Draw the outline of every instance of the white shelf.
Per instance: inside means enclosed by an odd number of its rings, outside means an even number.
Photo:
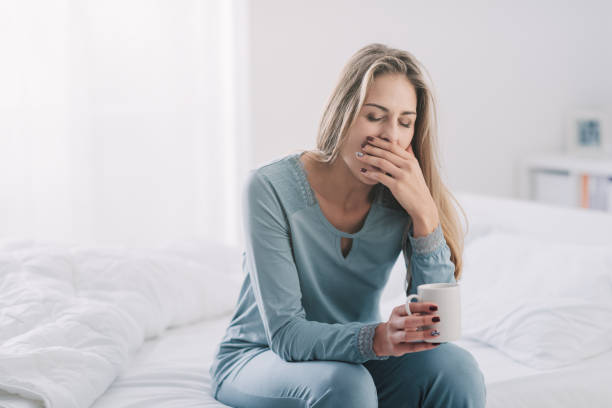
[[[575,156],[564,154],[535,154],[523,158],[519,163],[520,185],[521,198],[564,206],[570,206],[594,209],[612,212],[612,158]]]
[[[552,154],[542,155],[527,156],[523,161],[524,166],[534,169],[542,169],[562,171],[567,171],[574,174],[586,174],[612,177],[612,158],[592,158],[572,156],[568,155]]]

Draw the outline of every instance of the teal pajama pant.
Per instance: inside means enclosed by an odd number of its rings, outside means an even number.
[[[251,359],[235,376],[231,375],[222,383],[217,396],[218,401],[233,407],[265,408],[323,408],[354,407],[364,408],[381,407],[447,407],[458,408],[485,407],[486,393],[484,378],[477,362],[470,352],[452,343],[444,343],[436,348],[382,360],[372,360],[359,364],[337,361],[310,361],[288,362],[281,359],[269,349]]]

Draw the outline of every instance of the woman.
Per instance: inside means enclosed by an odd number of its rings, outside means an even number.
[[[433,344],[422,340],[436,338],[437,330],[418,330],[424,325],[436,325],[439,320],[434,303],[412,302],[409,317],[403,304],[394,308],[387,322],[380,322],[379,299],[396,259],[402,249],[407,267],[407,294],[416,293],[417,285],[435,282],[456,282],[461,273],[462,229],[450,200],[452,196],[440,180],[435,161],[435,109],[433,96],[424,79],[423,68],[410,53],[374,43],[359,50],[347,64],[323,114],[315,151],[304,151],[277,159],[250,172],[244,192],[244,214],[246,242],[242,265],[246,274],[235,312],[210,368],[215,399],[234,407],[484,407],[486,396],[484,377],[471,353],[451,343]]]

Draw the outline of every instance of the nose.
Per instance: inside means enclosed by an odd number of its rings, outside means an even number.
[[[385,124],[381,131],[380,137],[392,143],[397,143],[399,138],[399,126],[395,122],[397,121],[390,121]]]

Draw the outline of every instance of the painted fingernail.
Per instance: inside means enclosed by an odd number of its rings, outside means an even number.
[[[428,308],[432,311],[434,311],[438,310],[438,307],[436,306],[430,306],[430,308]]]
[[[363,157],[363,153],[361,152],[356,152],[356,156],[359,157]]]
[[[366,139],[370,141],[374,141],[374,138],[370,136],[367,136]]]
[[[367,171],[365,168],[361,168],[361,172],[364,173]]]
[[[364,148],[368,143],[367,142],[363,142],[361,145],[361,148]]]
[[[436,330],[433,330],[431,333],[432,336],[439,336],[440,334],[441,333]]]
[[[433,317],[432,321],[435,322],[439,322],[440,320],[441,319],[437,316],[435,317]]]

